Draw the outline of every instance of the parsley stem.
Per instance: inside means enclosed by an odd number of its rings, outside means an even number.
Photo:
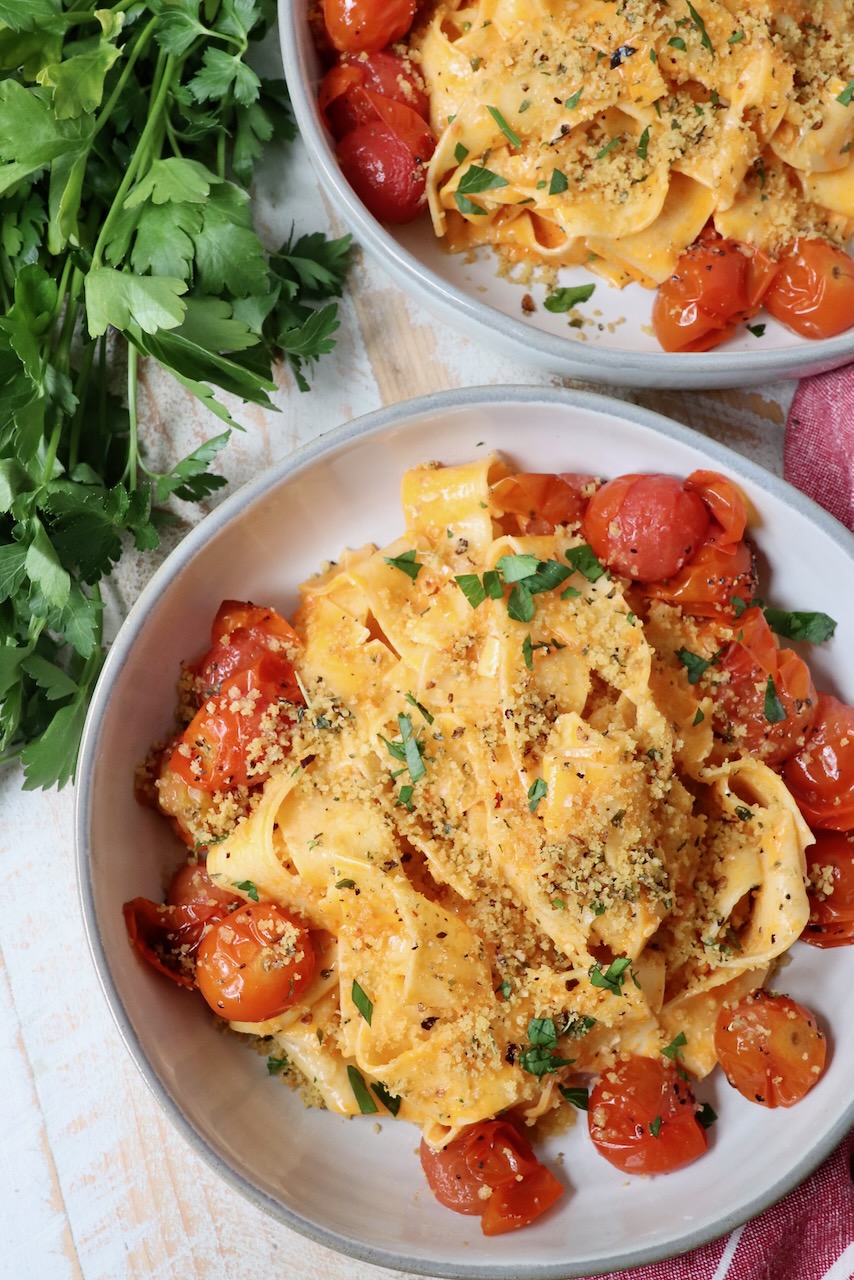
[[[127,401],[129,420],[129,438],[128,457],[124,474],[129,486],[133,491],[137,488],[138,480],[137,466],[138,452],[138,415],[137,411],[138,363],[138,353],[134,343],[129,343],[128,348],[127,391]]]
[[[155,88],[150,102],[148,119],[102,226],[92,254],[92,268],[100,267],[104,246],[108,243],[114,223],[122,211],[125,198],[133,185],[143,161],[147,158],[152,137],[162,126],[161,117],[166,99],[171,89],[176,63],[173,55],[164,55],[161,50],[154,79]]]
[[[136,38],[132,48],[126,59],[122,72],[110,96],[99,113],[95,122],[93,133],[93,139],[107,123],[111,116],[116,103],[121,97],[134,71],[135,64],[148,45],[159,21],[158,17],[153,17]]]

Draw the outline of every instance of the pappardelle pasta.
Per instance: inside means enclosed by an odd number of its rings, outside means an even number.
[[[844,250],[854,232],[854,8],[848,0],[761,0],[753,5],[736,0],[624,0],[446,0],[399,4],[393,18],[373,0],[324,0],[325,35],[339,55],[320,88],[320,109],[337,142],[342,169],[362,199],[384,220],[408,221],[426,201],[436,236],[454,253],[489,245],[508,261],[552,266],[581,265],[618,288],[633,282],[658,291],[652,318],[656,335],[667,350],[705,350],[723,341],[764,305],[771,314],[806,337],[828,337],[854,324],[854,266]],[[577,307],[595,289],[590,285],[553,289],[545,305],[583,319]]]
[[[178,728],[140,772],[139,792],[171,821],[191,851],[162,904],[138,898],[124,908],[130,937],[146,959],[182,985],[199,989],[211,1008],[260,1049],[310,1103],[343,1115],[391,1115],[421,1128],[424,1173],[441,1204],[479,1216],[487,1235],[525,1226],[559,1199],[564,1185],[533,1153],[537,1130],[587,1108],[589,1136],[604,1157],[628,1172],[666,1173],[703,1154],[710,1109],[697,1105],[691,1086],[720,1064],[735,1087],[764,1106],[792,1105],[820,1079],[825,1040],[809,1010],[768,989],[778,961],[801,935],[832,946],[852,938],[850,812],[854,711],[814,688],[807,665],[772,632],[826,637],[834,624],[823,614],[780,614],[753,603],[756,585],[742,494],[723,475],[595,477],[517,473],[492,455],[464,465],[414,467],[402,479],[403,533],[389,546],[351,549],[303,584],[292,625],[273,609],[226,600],[214,620],[210,648],[183,671]],[[803,815],[839,843],[835,860],[806,864],[814,836]]]

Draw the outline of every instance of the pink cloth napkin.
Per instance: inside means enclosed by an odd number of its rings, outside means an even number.
[[[852,1161],[854,1157],[854,1131],[819,1169],[777,1204],[722,1239],[674,1259],[612,1274],[597,1280],[850,1280],[854,1275],[854,1186],[852,1182]]]
[[[784,475],[787,480],[823,506],[850,529],[854,530],[854,364],[841,369],[801,380],[795,395],[788,416],[784,449]]]
[[[853,1131],[819,1169],[779,1202],[753,1220],[715,1242],[677,1258],[611,1274],[597,1280],[854,1280],[854,1135]],[[787,420],[784,453],[784,478],[816,501],[850,529],[854,530],[854,365],[800,381]]]

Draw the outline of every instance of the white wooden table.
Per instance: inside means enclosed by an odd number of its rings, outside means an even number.
[[[13,768],[0,778],[3,908],[0,912],[0,1083],[4,1120],[0,1154],[0,1276],[16,1280],[124,1277],[236,1280],[270,1280],[271,1276],[318,1280],[378,1280],[389,1272],[336,1255],[280,1226],[222,1184],[175,1131],[145,1087],[114,1028],[87,949],[77,895],[73,854],[73,787],[61,793],[23,793],[20,773]],[[463,385],[556,382],[549,375],[512,362],[434,323],[430,315],[408,302],[378,269],[359,260],[342,305],[337,347],[315,370],[311,394],[300,394],[286,369],[281,370],[276,413],[236,406],[246,434],[234,436],[219,464],[233,487],[297,446],[360,414],[416,394]],[[713,436],[780,474],[785,417],[794,386],[780,383],[746,391],[621,393]],[[154,448],[164,435],[176,457],[221,428],[175,387],[149,370],[142,410],[148,440]],[[274,190],[256,192],[259,227],[276,242],[290,229],[342,231],[321,197],[299,145],[288,156],[284,187],[300,193],[299,204],[277,209]],[[156,556],[124,562],[109,590],[113,619],[117,622],[179,533],[180,526]]]

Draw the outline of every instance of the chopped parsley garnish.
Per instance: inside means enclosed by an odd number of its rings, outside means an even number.
[[[712,665],[712,661],[705,659],[689,650],[681,648],[676,651],[676,655],[686,670],[689,682],[692,686],[699,681],[708,668]]]
[[[277,1057],[271,1056],[267,1058],[267,1069],[268,1075],[272,1076],[280,1074],[288,1068],[289,1062],[287,1056]]]
[[[564,105],[565,108],[571,110],[577,106],[582,96],[583,90],[583,86],[567,99],[565,100]]]
[[[681,1050],[687,1043],[687,1039],[684,1032],[679,1032],[677,1036],[666,1046],[661,1051],[663,1055],[672,1061],[675,1061],[682,1056]]]
[[[416,552],[414,548],[401,553],[398,557],[384,557],[385,563],[407,574],[411,579],[415,580],[423,566],[416,559]]]
[[[728,42],[730,45],[738,43],[746,38],[743,29],[735,32],[729,37]],[[854,85],[853,81],[851,85]]]
[[[434,717],[420,702],[416,700],[414,696],[410,691],[405,694],[405,701],[418,710],[429,725],[434,724]]]
[[[622,135],[618,135],[613,138],[604,146],[600,150],[595,156],[595,160],[600,160],[618,147],[623,141]]]
[[[355,888],[355,881],[350,878],[342,878],[336,882],[334,887],[337,889],[351,889]]]
[[[701,44],[714,58],[714,49],[703,20],[698,12],[688,0],[687,7],[693,23],[700,34]]]
[[[347,1066],[348,1078],[355,1098],[361,1113],[365,1115],[377,1114],[378,1108],[370,1093],[363,1077],[356,1067],[351,1064]]]
[[[522,145],[522,140],[509,125],[499,110],[495,107],[487,104],[487,109],[498,127],[513,147],[518,147]]]
[[[696,1112],[696,1118],[698,1122],[703,1128],[707,1129],[717,1121],[717,1114],[708,1102],[704,1102]]]
[[[645,160],[647,157],[648,146],[650,134],[650,126],[646,125],[640,137],[636,151],[638,157]]]
[[[400,1109],[401,1102],[401,1098],[390,1093],[386,1086],[380,1082],[371,1083],[371,1089],[391,1114],[396,1117]]]
[[[458,142],[455,147],[454,152],[454,156],[457,164],[462,164],[468,156],[469,152],[462,142]]]
[[[508,979],[504,979],[498,987],[498,992],[504,1000],[509,999],[512,993],[512,985]]]
[[[787,719],[787,712],[778,695],[773,677],[769,675],[766,686],[764,698],[764,713],[766,720],[770,723],[779,723]]]
[[[850,80],[840,94],[837,95],[836,100],[844,106],[850,105],[854,96],[854,80]]]
[[[625,978],[626,971],[631,962],[630,957],[620,957],[613,961],[607,970],[603,970],[601,965],[597,960],[589,972],[590,979],[593,986],[602,989],[608,990],[613,994],[619,996],[622,992],[622,988]]]
[[[758,323],[756,324],[750,324],[746,325],[747,330],[754,336],[758,338],[763,337],[767,326],[763,323]]]
[[[752,820],[754,815],[751,809],[742,805],[735,805],[735,813],[740,820],[746,822]]]
[[[415,783],[425,775],[426,769],[421,755],[422,745],[414,734],[410,717],[400,712],[397,718],[401,736],[400,741],[390,741],[381,735],[379,735],[391,755],[396,759],[404,763],[410,774],[411,781]]]
[[[648,1126],[650,1134],[655,1138],[659,1137],[662,1121],[661,1115],[656,1115],[652,1121],[650,1122]]]
[[[557,1071],[564,1066],[571,1065],[575,1060],[560,1057],[557,1053],[557,1029],[553,1018],[535,1018],[530,1021],[528,1028],[529,1047],[518,1057],[519,1066],[525,1071],[538,1077]]]
[[[373,1009],[373,1003],[367,995],[356,979],[353,979],[351,991],[351,996],[353,1003],[366,1022],[371,1025]]]
[[[585,1087],[575,1087],[559,1085],[559,1092],[564,1099],[580,1110],[587,1111],[589,1102],[589,1090]]]
[[[730,596],[730,602],[734,611],[735,618],[739,619],[749,606],[747,602],[742,598],[738,596]]]
[[[455,580],[466,598],[473,609],[477,608],[485,601],[487,594],[480,578],[475,574],[456,575]]]
[[[562,194],[567,190],[569,185],[567,177],[562,171],[555,169],[552,173],[548,191],[549,195]]]
[[[412,797],[414,789],[412,785],[407,784],[400,787],[398,797],[395,803],[396,807],[405,807],[409,812],[413,812],[414,808],[412,801]]]
[[[546,796],[548,789],[547,783],[542,778],[538,778],[532,783],[527,792],[528,806],[531,813],[534,813],[540,801]]]
[[[479,215],[485,214],[486,210],[469,199],[470,195],[500,188],[508,185],[507,180],[500,175],[482,166],[471,165],[461,177],[454,195],[455,201],[460,212]]]
[[[837,625],[836,621],[827,614],[820,612],[785,611],[766,607],[763,611],[770,627],[777,635],[797,641],[806,641],[812,643],[822,643],[833,635]]]
[[[235,884],[235,888],[247,894],[249,898],[256,902],[260,901],[257,887],[253,881],[249,880],[245,880]]]
[[[676,36],[671,38],[667,42],[669,46],[685,52],[687,47],[685,41],[680,37]]]
[[[562,287],[550,292],[544,301],[545,308],[552,313],[561,314],[568,312],[580,303],[587,301],[592,296],[596,284],[585,284],[577,286]]]
[[[515,620],[526,623],[534,619],[535,607],[531,592],[524,582],[516,582],[512,587],[507,607],[509,616]]]
[[[703,711],[698,707],[695,713],[694,718],[692,722],[693,726],[697,726],[702,723],[705,719]]]
[[[575,547],[569,548],[565,553],[565,557],[575,571],[581,572],[590,582],[594,582],[607,573],[605,566],[599,561],[591,547],[586,542]]]

